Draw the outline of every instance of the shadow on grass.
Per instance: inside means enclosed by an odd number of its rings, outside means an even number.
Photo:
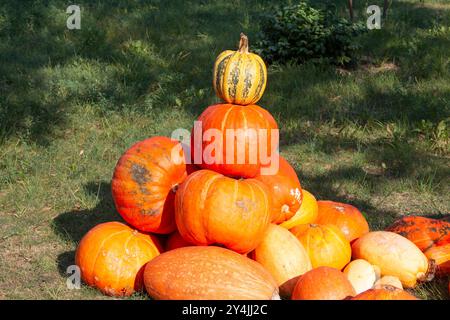
[[[112,221],[118,221],[123,222],[119,214],[116,212],[111,194],[111,188],[110,183],[102,182],[90,182],[85,187],[86,192],[91,194],[97,196],[99,200],[97,205],[93,209],[80,210],[76,210],[60,213],[52,222],[52,229],[59,237],[76,245],[87,232],[95,226],[101,223]],[[73,250],[60,254],[57,259],[58,269],[62,275],[66,275],[66,270],[68,266],[74,264],[75,254]]]

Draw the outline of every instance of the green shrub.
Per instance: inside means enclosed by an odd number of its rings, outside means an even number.
[[[356,62],[359,46],[356,37],[365,32],[367,28],[361,23],[352,23],[345,19],[326,9],[316,9],[301,1],[299,4],[276,8],[273,14],[264,16],[262,21],[260,39],[256,46],[259,53],[270,63],[276,62],[283,63],[291,62],[296,63],[303,63],[310,60],[317,61],[324,61],[342,65],[350,64]]]

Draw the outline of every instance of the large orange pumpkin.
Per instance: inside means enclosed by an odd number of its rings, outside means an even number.
[[[277,284],[269,272],[256,262],[244,256],[227,249],[213,246],[206,247],[202,246],[180,248],[163,253],[146,265],[144,275],[145,286],[148,293],[152,298],[162,300],[256,300],[279,299]]]
[[[260,174],[261,165],[270,164],[270,157],[277,152],[278,144],[278,127],[276,122],[268,111],[256,105],[243,106],[228,104],[217,104],[208,107],[199,117],[196,124],[201,124],[201,131],[195,124],[191,137],[192,154],[193,162],[203,168],[212,170],[228,176],[250,178]]]
[[[168,251],[183,247],[190,246],[194,245],[192,244],[187,241],[180,235],[178,231],[176,231],[170,235],[167,240],[165,244],[165,251]]]
[[[174,198],[177,187],[187,176],[184,154],[179,142],[166,137],[153,137],[135,144],[122,155],[115,168],[112,180],[112,193],[117,210],[127,223],[142,231],[164,234],[170,233],[175,230],[174,211]]]
[[[302,203],[303,195],[299,180],[295,171],[285,159],[281,156],[279,156],[279,168],[277,174],[267,175],[259,175],[254,179],[256,179],[264,183],[270,191],[272,199],[272,222],[278,224],[290,219],[299,209]]]
[[[324,266],[332,267],[341,270],[351,260],[351,249],[350,244],[343,233],[336,226],[332,225],[307,224],[297,226],[291,229],[291,231],[300,241],[308,252],[313,268]]]
[[[340,271],[334,268],[328,267],[319,267],[307,272],[300,277],[292,293],[292,300],[341,300],[356,295],[355,291],[347,277]]]
[[[228,103],[243,105],[254,104],[262,97],[267,83],[267,72],[265,64],[261,58],[256,54],[249,52],[248,37],[241,33],[241,37],[238,51],[227,50],[221,53],[216,59],[214,67],[213,86],[217,96]]]
[[[386,230],[402,235],[411,241],[423,251],[435,245],[441,245],[450,243],[450,222],[418,216],[406,216],[396,221]]]
[[[141,233],[119,222],[106,222],[98,225],[90,230],[82,239],[77,248],[75,258],[75,264],[80,267],[82,280],[90,286],[96,287],[104,293],[113,296],[130,296],[134,291],[142,290],[143,280],[142,278],[144,265],[160,253],[160,245],[158,240],[154,237],[150,235]]]
[[[441,276],[448,275],[450,275],[450,244],[445,244],[438,246],[434,246],[425,251],[424,253],[428,259],[433,260],[434,260],[437,266],[437,274]]]
[[[190,175],[180,186],[176,194],[175,204],[176,210],[176,221],[179,232],[185,240],[196,245],[222,245],[240,253],[247,253],[256,248],[263,238],[271,219],[271,201],[266,186],[261,182],[255,179],[237,180],[209,170],[200,170]]]
[[[295,214],[295,215],[288,220],[279,225],[287,229],[290,229],[298,225],[304,224],[315,223],[318,215],[318,207],[316,199],[308,190],[302,189],[302,194],[303,196],[301,205],[299,209]]]
[[[369,232],[369,226],[366,220],[359,210],[352,205],[330,201],[318,201],[318,215],[316,223],[321,224],[333,224],[339,228],[350,242]]]
[[[297,281],[299,276],[310,270],[312,268],[310,260],[306,251],[303,246],[294,235],[284,228],[277,225],[271,224],[261,243],[257,246],[255,250],[251,252],[250,257],[257,261],[271,273],[280,288],[280,296],[290,298],[293,289]]]
[[[371,289],[366,291],[359,294],[350,300],[420,300],[408,292],[393,286],[385,285],[381,287],[383,288]]]

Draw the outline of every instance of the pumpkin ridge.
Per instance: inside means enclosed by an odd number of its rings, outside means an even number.
[[[106,242],[110,240],[110,239],[118,234],[125,232],[127,232],[127,230],[120,230],[108,236],[104,239],[103,240],[100,245],[96,255],[95,254],[95,259],[90,273],[92,276],[93,277],[91,282],[95,285],[97,284],[96,275],[95,277],[94,270],[96,269],[96,265],[98,261],[98,259],[101,253],[100,253],[102,249],[106,244]]]
[[[124,259],[120,259],[119,262],[117,269],[117,271],[115,274],[116,278],[114,282],[114,287],[118,286],[119,283],[121,279],[120,280],[120,276],[122,273]],[[124,242],[123,246],[124,246],[126,252],[128,251],[127,247],[129,243],[129,242],[133,237],[133,232],[130,232],[130,233],[127,238]],[[137,258],[136,261],[137,262],[138,262]]]

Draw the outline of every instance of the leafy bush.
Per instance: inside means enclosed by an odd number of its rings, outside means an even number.
[[[263,18],[260,40],[257,44],[258,51],[269,63],[276,62],[284,63],[288,62],[301,63],[309,60],[320,61],[325,60],[332,63],[343,65],[355,62],[359,46],[355,38],[367,30],[362,23],[352,23],[345,19],[337,16],[329,10],[313,8],[303,1],[298,4],[277,8],[274,13]]]

